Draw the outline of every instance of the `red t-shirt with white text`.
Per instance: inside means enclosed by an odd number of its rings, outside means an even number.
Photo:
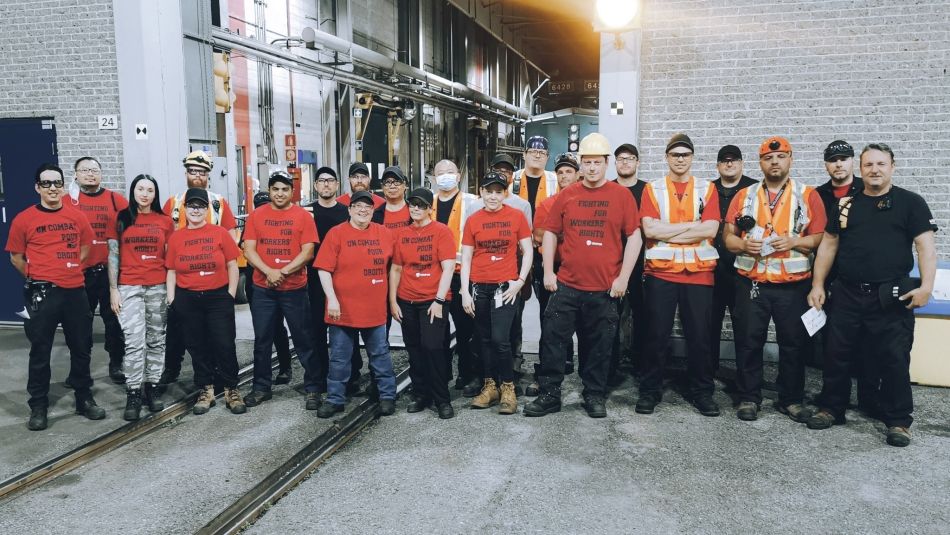
[[[462,246],[474,246],[470,276],[470,280],[475,283],[494,284],[517,279],[519,274],[518,258],[519,240],[531,237],[531,229],[523,212],[503,204],[500,210],[493,212],[483,209],[477,211],[466,220],[462,238]]]
[[[166,257],[166,268],[176,271],[176,286],[195,291],[205,291],[219,288],[228,284],[228,276],[227,263],[232,260],[236,260],[240,252],[231,235],[220,225],[206,224],[196,229],[183,228],[174,232],[168,242]]]
[[[340,305],[341,315],[339,319],[325,318],[326,324],[358,328],[376,327],[385,324],[388,316],[387,298],[388,294],[388,270],[393,251],[393,237],[391,232],[380,224],[372,223],[364,230],[357,229],[347,221],[330,229],[322,243],[312,267],[332,273],[333,288]]]
[[[588,188],[582,183],[575,183],[558,193],[543,226],[544,230],[563,236],[563,241],[559,246],[561,264],[557,274],[558,280],[573,288],[584,291],[607,291],[619,275],[623,260],[624,240],[638,230],[640,218],[636,201],[626,188],[608,180],[599,188]]]
[[[128,202],[122,195],[107,189],[103,188],[93,194],[87,194],[80,191],[78,202],[74,207],[79,209],[87,218],[95,234],[90,250],[83,267],[87,268],[106,263],[108,259],[108,250],[107,235],[115,220],[118,212],[128,207]],[[63,202],[72,202],[70,197]]]
[[[6,246],[6,252],[24,254],[27,262],[26,269],[28,278],[39,281],[47,281],[66,289],[81,288],[85,282],[80,259],[80,247],[91,245],[94,235],[92,228],[82,212],[65,204],[69,202],[68,198],[60,209],[52,210],[45,208],[38,204],[30,207],[17,215],[12,221]]]
[[[278,269],[292,261],[300,252],[305,243],[320,243],[313,217],[300,206],[294,205],[285,210],[277,210],[268,204],[255,209],[247,219],[244,231],[244,241],[256,241],[255,250],[265,264],[271,268]],[[276,289],[285,291],[303,288],[307,283],[307,271],[305,267],[288,276],[284,280]],[[266,276],[259,270],[255,269],[253,275],[253,283],[264,288],[268,287]]]
[[[110,226],[106,239],[117,239],[119,243],[119,253],[120,269],[118,282],[122,285],[137,285],[148,286],[166,283],[165,259],[167,242],[174,231],[174,224],[169,216],[151,212],[148,213],[138,213],[134,224],[125,229],[119,239],[115,221]]]
[[[395,234],[395,249],[392,263],[403,267],[397,291],[397,297],[407,301],[424,301],[433,300],[436,296],[441,276],[443,272],[441,262],[447,260],[455,261],[456,257],[455,241],[451,231],[446,225],[434,221],[421,228],[413,225],[399,229]],[[446,300],[450,297],[447,293]]]

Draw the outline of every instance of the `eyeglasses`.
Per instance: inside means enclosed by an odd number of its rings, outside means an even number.
[[[207,209],[207,205],[205,204],[188,204],[187,203],[186,208],[192,210],[203,210]]]
[[[736,164],[741,162],[743,160],[735,159],[724,159],[726,160],[721,160],[717,163],[726,165],[731,164]]]
[[[390,180],[383,181],[382,184],[383,186],[390,187],[400,185],[403,183],[401,180],[395,179],[388,179]]]
[[[79,174],[93,174],[93,175],[102,173],[101,172],[101,170],[97,168],[83,168],[79,169],[76,169],[76,173]]]
[[[524,152],[529,156],[538,157],[543,157],[548,155],[548,151],[541,149],[530,149]]]
[[[315,183],[322,185],[326,185],[331,184],[336,182],[336,179],[332,178],[318,178]]]
[[[350,208],[358,212],[368,211],[372,211],[374,208],[374,206],[360,202],[359,203],[351,204]]]
[[[632,163],[638,160],[639,159],[635,156],[628,156],[624,157],[617,157],[616,160],[619,163]]]
[[[192,169],[187,169],[187,171],[188,175],[195,176],[206,176],[210,173],[207,171],[208,170],[191,168]]]
[[[64,181],[62,180],[51,181],[47,180],[42,180],[37,183],[40,188],[45,189],[49,189],[54,188],[58,189],[64,187]]]
[[[693,152],[683,153],[677,153],[669,152],[671,153],[667,153],[667,156],[672,159],[680,160],[684,160],[693,156]]]

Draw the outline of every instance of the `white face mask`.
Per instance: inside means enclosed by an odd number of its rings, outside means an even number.
[[[457,178],[455,174],[450,173],[446,173],[436,177],[436,186],[439,190],[444,191],[449,191],[453,189],[457,186]]]

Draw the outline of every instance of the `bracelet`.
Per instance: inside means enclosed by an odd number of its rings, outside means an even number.
[[[524,283],[527,281],[523,278],[519,277],[517,280],[523,283]]]
[[[443,306],[446,302],[447,301],[443,298],[435,297],[434,301],[439,304]]]

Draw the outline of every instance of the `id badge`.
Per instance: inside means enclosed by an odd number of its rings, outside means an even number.
[[[495,308],[499,308],[503,306],[503,293],[500,287],[495,290],[494,296],[494,300]]]

